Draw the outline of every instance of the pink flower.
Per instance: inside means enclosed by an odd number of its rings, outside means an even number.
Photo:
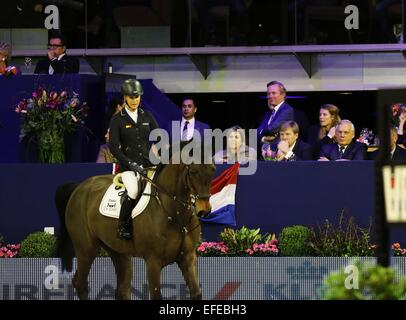
[[[392,249],[400,249],[400,247],[401,247],[399,243],[395,243],[392,245]]]
[[[49,99],[56,100],[58,96],[58,93],[54,91],[52,92],[51,92],[49,96],[51,98]]]

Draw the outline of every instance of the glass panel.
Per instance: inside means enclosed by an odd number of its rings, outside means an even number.
[[[85,17],[86,1],[74,0],[10,0],[2,2],[0,26],[0,42],[5,42],[10,44],[15,58],[9,57],[8,64],[17,65],[23,74],[29,73],[33,73],[39,60],[44,59],[48,59],[47,52],[51,56],[58,55],[63,48],[63,41],[65,40],[67,49],[76,48],[84,48],[86,43],[85,38]],[[65,38],[59,43],[52,43],[53,47],[48,48],[50,36],[54,34],[61,34]]]

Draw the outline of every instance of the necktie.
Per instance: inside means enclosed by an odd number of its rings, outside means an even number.
[[[272,121],[275,114],[275,110],[273,110],[275,109],[271,110],[271,115],[268,121],[268,127]]]
[[[339,158],[341,159],[343,157],[345,149],[345,147],[341,146],[339,146]]]
[[[188,132],[188,127],[189,121],[185,121],[185,122],[182,132],[182,141],[186,141],[187,140]]]

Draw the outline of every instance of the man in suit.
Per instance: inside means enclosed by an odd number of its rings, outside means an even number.
[[[49,41],[47,57],[46,59],[43,59],[38,62],[34,72],[36,74],[48,74],[52,75],[54,74],[75,73],[79,73],[79,60],[73,57],[69,57],[66,53],[66,42],[64,37],[60,34],[56,34],[51,37]]]
[[[273,144],[270,148],[270,152],[267,150],[263,150],[263,157],[265,158],[269,157],[277,161],[299,161],[312,160],[312,147],[306,143],[299,139],[299,127],[297,123],[293,121],[287,121],[282,124],[280,130],[280,141]]]
[[[294,111],[292,107],[285,102],[286,96],[286,89],[282,83],[277,81],[272,81],[267,84],[267,92],[268,106],[270,110],[265,116],[257,130],[258,137],[258,141],[262,143],[272,143],[277,137],[279,133],[280,127],[284,122],[289,121],[294,121]]]
[[[391,127],[390,142],[390,159],[396,161],[405,161],[406,159],[406,150],[401,147],[397,145],[398,137],[397,128],[395,127]],[[371,160],[374,160],[377,156],[379,152],[378,149],[377,151],[371,152],[370,157]]]
[[[326,144],[321,148],[319,155],[319,161],[329,161],[352,160],[367,160],[367,148],[365,144],[353,140],[355,133],[355,128],[351,121],[347,120],[341,120],[336,127],[335,137],[336,143]]]
[[[189,97],[183,98],[182,107],[182,119],[179,121],[172,121],[169,126],[168,130],[170,139],[172,143],[182,141],[188,141],[195,137],[199,134],[203,142],[204,130],[206,129],[210,129],[210,126],[208,124],[198,121],[195,117],[197,110],[194,99]],[[177,126],[180,128],[180,132],[178,131],[172,131],[173,126]]]

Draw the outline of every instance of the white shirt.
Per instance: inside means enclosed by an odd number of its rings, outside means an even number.
[[[63,56],[65,56],[65,53],[61,54],[58,58],[54,58],[50,61],[58,60],[58,61],[62,59]],[[51,64],[49,66],[49,74],[52,75],[54,74],[54,70]]]
[[[190,140],[193,136],[195,123],[195,119],[194,117],[188,120],[182,117],[180,128],[180,135],[182,140],[183,134],[183,129],[186,121],[188,121],[187,133],[186,138],[187,136],[186,140]]]
[[[294,146],[295,147],[296,144],[296,140],[295,143],[290,147],[288,153],[283,157],[288,160],[294,155],[293,150]]]
[[[133,112],[129,110],[127,106],[125,106],[125,109],[128,115],[132,118],[135,123],[137,123],[138,117],[138,109],[137,107],[136,111]]]

